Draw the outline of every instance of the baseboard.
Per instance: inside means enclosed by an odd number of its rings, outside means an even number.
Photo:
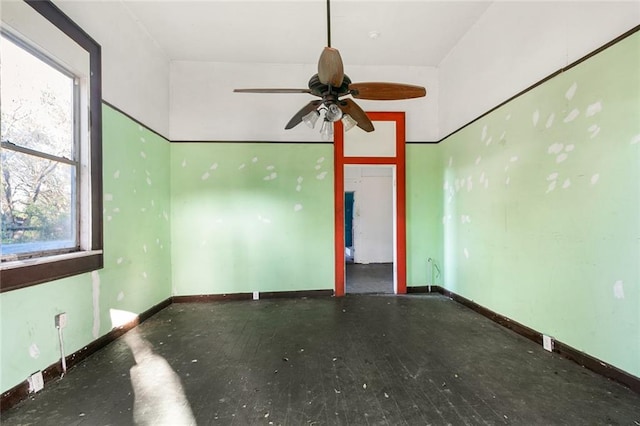
[[[616,367],[570,346],[560,341],[554,340],[553,352],[558,354],[586,368],[607,378],[617,382],[640,394],[640,378],[639,378]],[[440,286],[430,286],[429,291],[424,291],[425,287],[412,287],[412,293],[421,293],[436,292],[442,294],[505,327],[529,339],[538,344],[542,345],[543,338],[543,334],[480,305],[473,301],[457,294]],[[407,291],[409,294],[409,287]]]
[[[104,347],[128,331],[171,304],[171,298],[169,298],[141,313],[133,320],[125,324],[110,331],[106,334],[91,342],[86,346],[79,350],[65,357],[67,369],[70,369],[91,355]],[[28,382],[25,380],[2,394],[0,398],[0,412],[7,410],[30,396]],[[60,362],[56,362],[43,370],[42,372],[45,385],[59,379],[62,372]]]
[[[172,301],[174,303],[202,303],[220,301],[247,300],[253,300],[253,293],[232,293],[230,294],[219,294],[195,295],[173,296]],[[325,297],[331,297],[335,294],[333,290],[302,290],[300,291],[259,292],[258,295],[259,299],[292,298]]]

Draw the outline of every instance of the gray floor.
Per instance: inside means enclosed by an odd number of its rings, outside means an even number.
[[[393,281],[393,263],[380,263],[364,264],[346,263],[346,292],[349,294],[361,293],[359,294],[394,294]]]
[[[47,385],[45,390],[2,415],[2,425],[150,425],[195,423],[202,425],[500,425],[638,425],[640,421],[640,395],[552,353],[445,297],[434,295],[386,296],[357,295],[340,298],[291,299],[172,305],[69,371],[63,380]]]

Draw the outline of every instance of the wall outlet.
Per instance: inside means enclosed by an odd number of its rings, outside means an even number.
[[[29,392],[32,393],[38,392],[44,388],[44,381],[43,376],[41,371],[38,371],[30,376],[29,376],[28,380],[29,388]]]
[[[551,336],[543,335],[543,348],[548,351],[551,352],[553,352],[554,342],[553,338]]]
[[[259,293],[258,291],[254,291],[253,294],[253,300],[259,300]]]
[[[65,328],[67,325],[67,314],[65,313],[62,313],[55,315],[55,324],[56,328]]]

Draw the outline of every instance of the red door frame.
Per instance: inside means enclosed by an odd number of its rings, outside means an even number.
[[[406,294],[406,187],[405,178],[406,174],[405,163],[405,112],[367,112],[367,116],[373,121],[394,121],[396,125],[396,157],[344,157],[344,135],[342,123],[339,121],[335,123],[334,142],[334,194],[335,216],[335,296],[340,297],[345,295],[345,272],[344,249],[345,238],[344,231],[344,165],[394,165],[396,170],[396,254],[397,294]]]

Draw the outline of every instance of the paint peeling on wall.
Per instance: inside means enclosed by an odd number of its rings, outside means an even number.
[[[640,79],[640,32],[550,80],[485,116],[442,142],[442,160],[444,168],[443,191],[444,263],[446,287],[535,329],[549,330],[556,338],[640,376],[640,316],[640,297],[635,297],[640,279],[640,271],[637,267],[640,236],[640,119]],[[615,283],[604,278],[612,275],[620,277]],[[486,144],[492,138],[505,143]],[[584,306],[598,307],[595,314]],[[489,181],[505,183],[501,185],[488,185]],[[628,325],[623,331],[619,323]]]

